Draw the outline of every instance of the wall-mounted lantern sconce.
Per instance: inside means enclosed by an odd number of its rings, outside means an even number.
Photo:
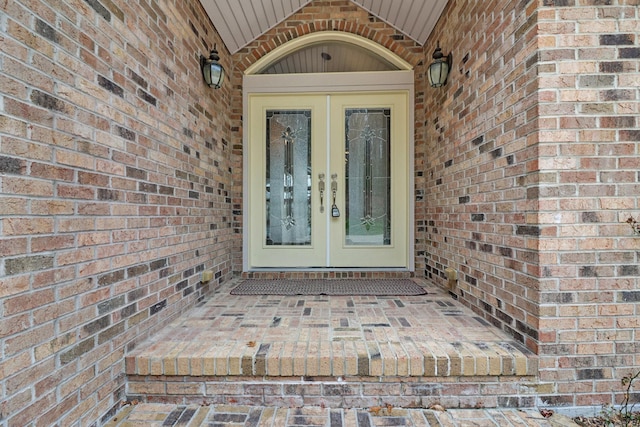
[[[215,46],[210,53],[209,59],[200,54],[200,66],[204,80],[209,87],[220,88],[223,82],[225,74],[225,71],[222,65],[218,62],[220,58]]]
[[[428,76],[431,87],[440,87],[446,84],[449,73],[452,63],[452,53],[449,53],[445,58],[438,43],[437,47],[434,52],[433,55],[434,62],[431,63],[428,69]]]

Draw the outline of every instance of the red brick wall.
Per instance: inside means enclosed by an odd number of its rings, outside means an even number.
[[[24,426],[35,420],[39,425],[88,425],[111,413],[123,397],[123,354],[165,323],[195,304],[213,284],[200,285],[201,271],[213,270],[216,282],[230,279],[232,227],[229,116],[229,84],[217,92],[203,85],[197,58],[215,43],[222,45],[198,2],[99,1],[38,1],[9,0],[3,3],[0,70],[0,279],[0,425]],[[231,69],[228,53],[222,52],[222,62]]]

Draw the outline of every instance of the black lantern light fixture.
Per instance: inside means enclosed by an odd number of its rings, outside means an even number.
[[[431,87],[440,87],[446,84],[452,63],[452,53],[449,53],[445,58],[438,43],[433,55],[434,62],[431,63],[428,69],[428,76]]]
[[[220,58],[217,50],[214,44],[214,48],[211,50],[209,59],[200,54],[200,66],[204,80],[209,87],[220,88],[223,82],[225,74],[225,71],[222,65],[218,62]]]

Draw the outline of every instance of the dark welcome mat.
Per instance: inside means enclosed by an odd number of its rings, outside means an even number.
[[[298,280],[278,279],[274,280],[256,279],[249,279],[244,281],[231,291],[231,295],[278,295],[291,296],[300,295],[307,296],[322,295],[345,296],[394,296],[423,295],[427,293],[424,288],[408,279],[306,279]]]

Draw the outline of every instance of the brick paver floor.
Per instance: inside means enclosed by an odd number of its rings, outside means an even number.
[[[551,426],[548,420],[544,418],[535,410],[501,409],[461,409],[441,411],[435,410],[391,408],[349,409],[335,409],[312,407],[295,408],[291,409],[285,408],[217,405],[213,406],[192,406],[143,403],[125,406],[114,418],[107,423],[105,427],[171,427],[175,426],[190,427],[305,427],[309,426],[334,427],[372,427],[395,426],[422,427],[430,426],[449,427],[491,426],[508,427],[538,427]]]
[[[492,326],[441,289],[415,278],[428,294],[415,296],[240,296],[231,293],[237,281],[224,284],[206,299],[134,349],[126,358],[127,399],[137,402],[212,406],[178,415],[175,408],[168,411],[179,418],[206,411],[211,426],[244,425],[256,415],[247,414],[239,424],[221,424],[224,414],[217,405],[245,405],[259,408],[262,425],[282,426],[295,424],[295,411],[267,409],[271,407],[304,408],[336,408],[334,412],[321,411],[319,425],[371,426],[394,425],[427,425],[424,420],[455,426],[465,422],[463,416],[475,416],[473,412],[400,412],[396,409],[390,414],[345,409],[390,404],[397,408],[431,408],[435,403],[450,408],[532,408],[540,391],[536,379],[538,359],[504,332]],[[482,425],[511,417],[520,421],[530,418],[508,412],[478,412]],[[134,417],[152,416],[141,407],[132,412]],[[238,414],[229,420],[241,419]]]
[[[383,375],[413,376],[531,375],[537,373],[537,360],[504,332],[492,327],[488,323],[453,299],[441,289],[416,279],[429,292],[424,296],[241,296],[229,294],[236,282],[226,283],[206,301],[166,327],[147,344],[139,345],[127,358],[127,375],[233,375],[308,376]],[[246,360],[256,360],[247,366]]]

